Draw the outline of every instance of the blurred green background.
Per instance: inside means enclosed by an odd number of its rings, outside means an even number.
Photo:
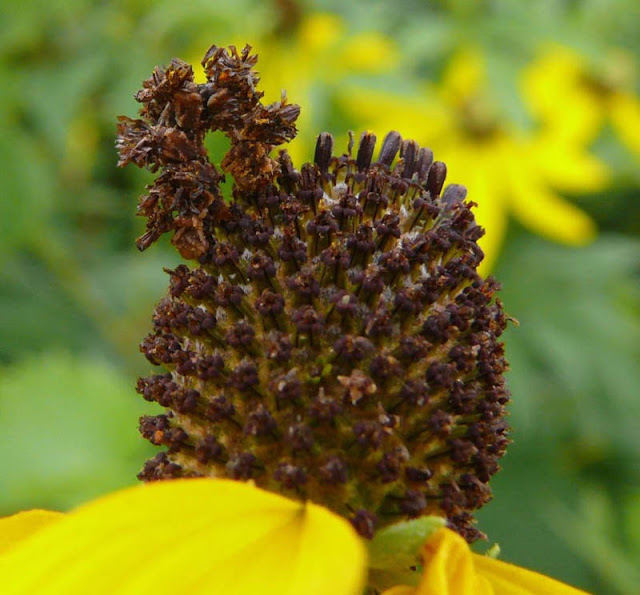
[[[506,310],[521,323],[505,336],[510,363],[512,445],[494,482],[495,499],[479,514],[480,528],[501,545],[503,558],[543,572],[599,594],[640,594],[640,75],[640,4],[636,0],[442,1],[306,1],[196,0],[189,2],[126,0],[0,1],[0,339],[0,514],[37,506],[63,509],[130,483],[152,450],[137,434],[137,417],[150,410],[133,389],[136,376],[150,372],[137,346],[149,328],[152,305],[164,295],[168,281],[161,268],[177,262],[166,241],[141,255],[133,248],[144,222],[134,217],[136,200],[151,176],[133,168],[115,169],[115,116],[138,111],[132,96],[154,67],[177,56],[197,64],[210,44],[251,43],[258,53],[267,98],[277,99],[282,88],[303,107],[299,136],[291,150],[297,163],[310,158],[315,135],[325,129],[346,140],[345,130],[374,129],[380,136],[392,127],[426,145],[449,164],[449,181],[466,184],[487,232],[485,271],[501,279]],[[221,142],[211,139],[213,154],[221,155]]]

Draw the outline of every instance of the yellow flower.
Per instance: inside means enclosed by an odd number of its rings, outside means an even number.
[[[326,13],[313,13],[304,17],[292,35],[258,39],[251,42],[253,49],[259,56],[260,89],[265,93],[265,103],[278,101],[284,89],[290,101],[303,106],[297,125],[299,132],[295,139],[286,145],[294,164],[310,161],[316,137],[311,131],[322,130],[326,125],[331,96],[342,94],[344,80],[355,75],[368,75],[389,71],[397,61],[397,51],[391,39],[378,32],[351,33],[342,19],[337,15]],[[192,61],[197,83],[205,82],[204,72],[197,59]],[[246,43],[244,39],[235,44],[241,48]],[[195,51],[200,55],[203,49],[199,46]]]
[[[255,49],[260,57],[261,87],[268,101],[277,101],[284,89],[291,100],[303,107],[297,123],[299,134],[286,146],[294,164],[309,161],[315,142],[313,131],[321,130],[325,127],[332,96],[343,94],[342,85],[350,76],[372,74],[390,70],[396,61],[396,50],[391,40],[382,34],[375,32],[350,33],[340,16],[326,13],[315,13],[305,17],[292,37],[260,41],[255,44]]]
[[[131,594],[253,594],[358,595],[363,592],[367,566],[366,546],[347,522],[322,507],[309,503],[295,502],[244,483],[226,480],[188,479],[153,483],[123,490],[88,504],[67,515],[37,511],[23,513],[0,520],[0,582],[2,594]],[[434,532],[421,551],[424,572],[418,588],[399,586],[386,591],[385,595],[465,594],[469,593],[573,595],[581,592],[540,575],[472,553],[457,534],[445,529]]]
[[[555,44],[543,49],[540,56],[524,73],[522,80],[524,96],[530,109],[544,124],[547,130],[553,130],[556,136],[579,142],[592,142],[608,121],[621,141],[633,152],[640,155],[640,100],[633,88],[633,67],[630,55],[616,49],[604,56],[600,65],[590,65],[584,57],[568,47]]]
[[[589,217],[558,194],[558,190],[577,192],[600,190],[607,182],[607,173],[604,165],[586,152],[583,143],[572,137],[555,137],[552,129],[532,132],[518,129],[500,116],[496,103],[491,96],[484,57],[478,50],[466,49],[456,54],[446,68],[440,86],[424,85],[422,97],[410,99],[387,92],[352,93],[345,96],[344,107],[365,122],[374,122],[373,129],[380,134],[393,127],[403,135],[432,148],[437,159],[447,162],[449,180],[463,182],[469,191],[468,198],[477,203],[476,218],[488,233],[480,242],[486,254],[484,269],[490,268],[498,253],[505,234],[508,214],[513,216],[535,232],[550,239],[574,245],[584,244],[593,238],[596,228]],[[563,105],[563,110],[570,112],[572,105]]]

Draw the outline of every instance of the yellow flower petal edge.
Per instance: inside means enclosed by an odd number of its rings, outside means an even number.
[[[415,588],[406,586],[397,586],[383,592],[383,595],[415,595]]]
[[[422,548],[423,564],[423,572],[418,588],[399,586],[385,591],[383,595],[556,595],[587,595],[585,592],[540,574],[485,556],[472,553],[464,539],[450,529],[440,529],[432,535]]]
[[[640,157],[640,100],[637,96],[627,93],[619,92],[612,98],[610,115],[611,121],[621,141],[632,151]]]
[[[84,506],[27,538],[0,558],[1,590],[3,594],[124,594],[252,594],[356,595],[362,592],[367,564],[365,547],[348,522],[317,505],[292,501],[241,482],[209,479],[191,479],[160,482],[119,491]]]
[[[41,530],[48,525],[64,517],[64,513],[37,509],[18,513],[7,517],[0,518],[0,556],[16,546],[22,541],[31,535]]]

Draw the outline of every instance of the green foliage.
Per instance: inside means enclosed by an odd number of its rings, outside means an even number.
[[[134,483],[136,474],[149,451],[146,444],[136,435],[136,418],[144,408],[132,392],[126,379],[118,368],[97,359],[50,351],[46,356],[32,356],[2,371],[0,382],[0,416],[3,426],[2,448],[5,461],[0,479],[1,511],[6,514],[17,509],[38,507],[65,509],[113,489]]]
[[[637,577],[633,563],[638,537],[638,524],[630,522],[640,480],[640,443],[637,432],[640,407],[637,388],[640,384],[640,284],[640,241],[609,235],[582,249],[568,249],[546,243],[527,235],[514,234],[496,274],[505,287],[502,295],[507,311],[520,322],[509,330],[505,338],[511,370],[513,444],[504,460],[504,469],[494,483],[494,501],[479,515],[482,528],[501,545],[504,558],[560,577],[586,589],[596,590],[590,576],[599,580],[603,593],[631,594]],[[579,559],[570,559],[573,552]]]
[[[515,398],[511,409],[518,418],[517,432],[527,436],[553,439],[564,433],[578,447],[582,444],[591,448],[590,457],[609,458],[612,448],[638,458],[640,451],[635,421],[640,415],[640,402],[637,398],[640,351],[640,321],[638,317],[640,301],[637,273],[640,267],[640,242],[609,235],[582,249],[566,249],[527,237],[515,240],[504,257],[502,267],[496,273],[504,288],[502,295],[508,310],[520,323],[519,328],[512,328],[506,338],[508,356],[513,371],[510,382],[514,395],[527,395],[520,399]],[[553,422],[541,429],[537,420],[541,407]]]

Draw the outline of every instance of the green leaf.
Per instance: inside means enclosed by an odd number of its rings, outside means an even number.
[[[574,439],[593,444],[601,443],[608,447],[640,456],[640,445],[637,440],[636,420],[640,417],[640,402],[637,398],[637,388],[640,384],[640,315],[640,293],[636,272],[640,264],[640,243],[623,237],[604,236],[586,248],[569,248],[550,244],[527,235],[518,239],[509,247],[497,276],[505,287],[501,296],[510,315],[518,319],[521,326],[509,329],[504,336],[511,368],[509,380],[514,395],[513,406],[514,424],[521,434],[541,437],[569,431]]]
[[[35,139],[27,135],[25,131],[10,123],[0,136],[0,163],[2,163],[2,200],[0,200],[0,263],[17,249],[29,244],[30,239],[36,234],[42,233],[53,202],[53,188],[55,184],[51,168],[47,163]]]
[[[150,409],[135,393],[132,380],[124,378],[118,369],[104,361],[57,352],[49,352],[4,368],[0,373],[0,416],[3,428],[0,446],[3,454],[3,471],[0,475],[0,511],[7,513],[22,509],[37,507],[65,509],[116,488],[136,483],[135,476],[145,459],[152,451],[137,434],[137,417]]]

